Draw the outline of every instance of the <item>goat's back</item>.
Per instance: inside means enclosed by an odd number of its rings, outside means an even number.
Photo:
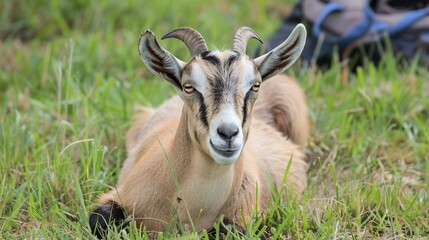
[[[153,131],[162,123],[166,121],[176,119],[180,119],[181,113],[182,113],[183,103],[179,96],[174,96],[165,102],[157,108],[147,107],[143,108],[143,112],[136,116],[135,121],[132,126],[129,130],[127,134],[127,138],[126,142],[127,152],[131,151],[141,139],[143,139],[147,136]]]
[[[306,102],[304,93],[295,80],[285,75],[278,75],[265,81],[262,86],[257,100],[254,106],[253,113],[253,117],[265,122],[273,127],[295,143],[299,145],[303,149],[306,147],[309,130],[309,124],[307,114]]]

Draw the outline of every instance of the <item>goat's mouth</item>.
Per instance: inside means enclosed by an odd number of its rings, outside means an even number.
[[[210,145],[214,152],[224,158],[229,159],[236,156],[240,151],[242,147],[238,146],[219,147],[215,145],[214,145],[212,141],[210,139]],[[231,161],[230,159],[229,161]]]

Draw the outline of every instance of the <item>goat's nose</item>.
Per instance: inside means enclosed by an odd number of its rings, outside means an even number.
[[[238,135],[239,131],[238,127],[236,125],[232,124],[223,124],[218,127],[217,132],[222,139],[227,140],[231,140],[233,137]]]

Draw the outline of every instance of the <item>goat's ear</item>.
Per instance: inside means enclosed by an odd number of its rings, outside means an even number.
[[[297,60],[301,53],[304,47],[306,39],[306,30],[303,24],[298,24],[294,29],[290,35],[285,41],[275,48],[269,52],[253,60],[258,69],[260,73],[263,81],[287,69]]]
[[[141,59],[148,69],[156,75],[168,81],[173,84],[176,88],[181,89],[181,85],[180,81],[182,70],[185,65],[185,63],[178,59],[172,54],[163,48],[159,45],[153,32],[147,29],[140,37],[138,46]]]

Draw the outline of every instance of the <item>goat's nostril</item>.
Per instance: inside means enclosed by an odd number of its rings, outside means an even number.
[[[223,124],[225,125],[221,125],[217,130],[217,134],[218,133],[220,137],[226,140],[231,140],[234,136],[238,135],[239,131],[239,129],[234,125],[229,125]]]

